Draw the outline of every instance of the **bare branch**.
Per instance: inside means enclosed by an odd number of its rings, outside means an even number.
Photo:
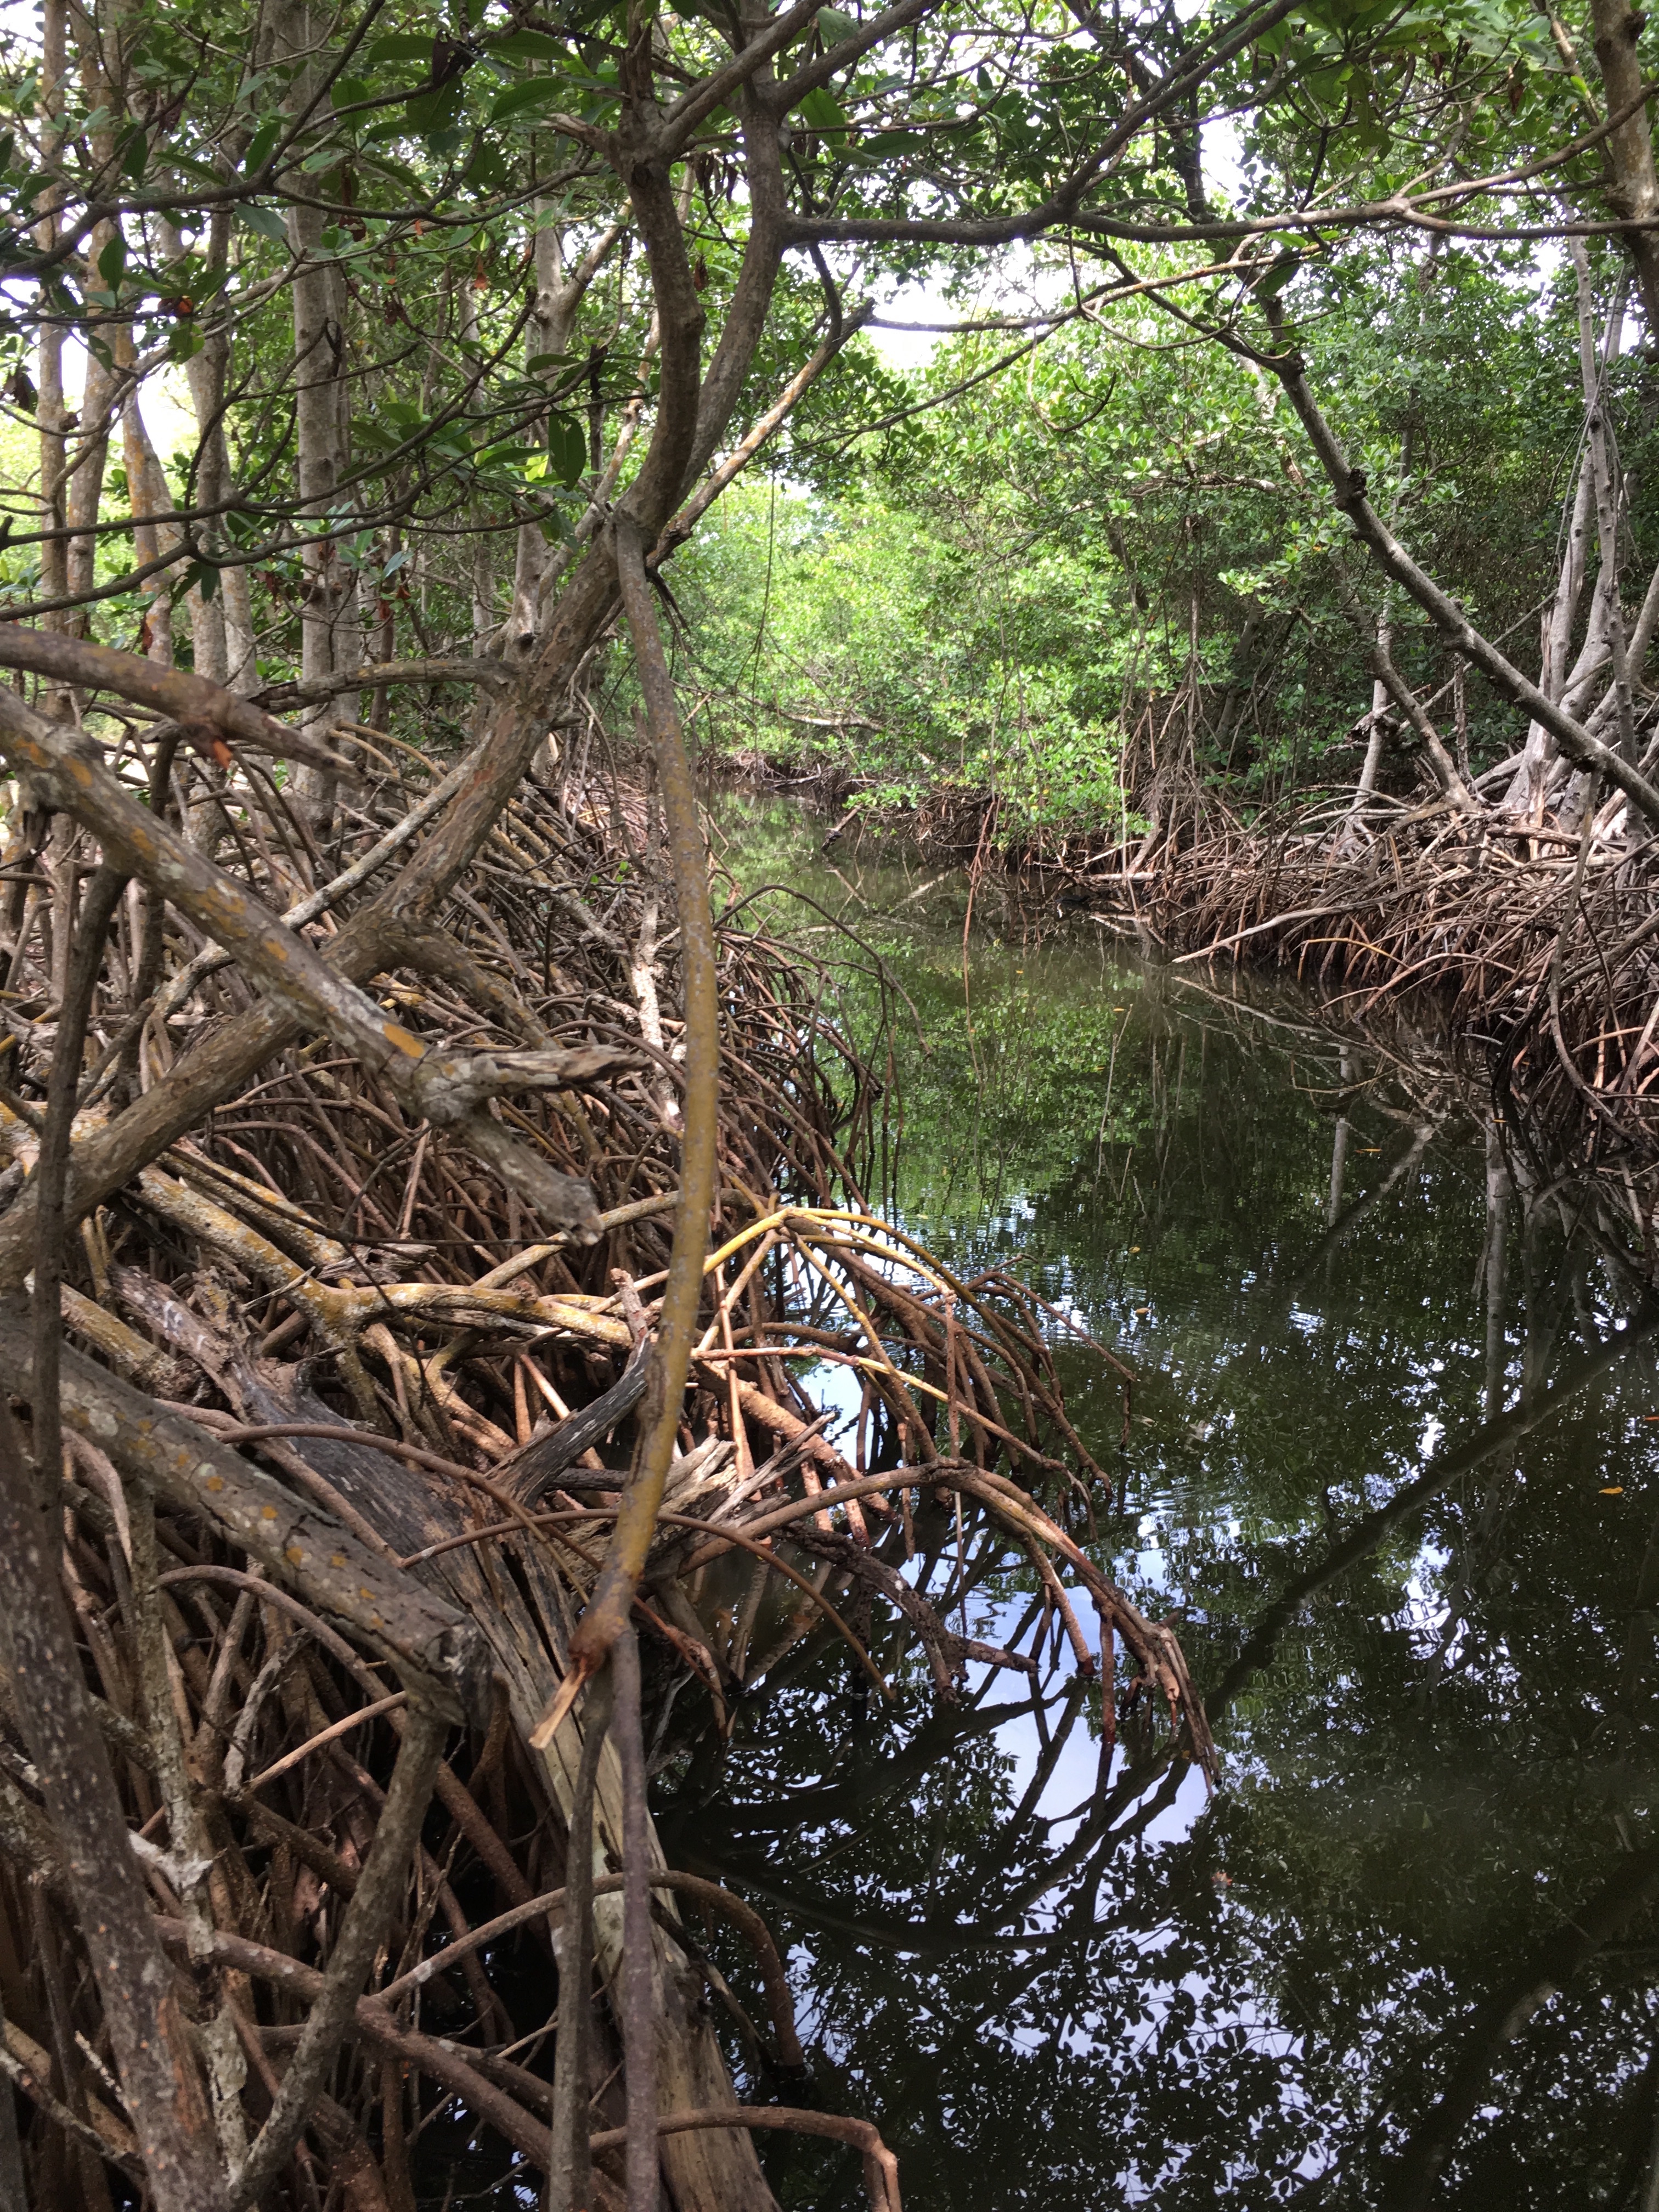
[[[231,2210],[256,2203],[289,2160],[329,2075],[404,1887],[441,1756],[447,1729],[445,1717],[423,1705],[411,1704],[372,1847],[360,1874],[323,1980],[311,2003],[303,2031],[268,2118],[231,2187]]]
[[[343,765],[330,752],[274,720],[248,701],[193,673],[63,634],[28,629],[12,620],[0,623],[0,666],[33,672],[62,684],[89,690],[108,690],[149,707],[184,726],[202,727],[279,757],[311,760],[328,769]]]
[[[1335,500],[1386,571],[1409,592],[1457,648],[1486,674],[1500,693],[1552,732],[1565,755],[1578,766],[1600,769],[1651,821],[1659,825],[1659,792],[1621,755],[1604,744],[1518,671],[1499,650],[1473,628],[1461,607],[1415,562],[1368,502],[1364,474],[1352,470],[1306,383],[1303,360],[1287,343],[1282,313],[1271,315],[1283,350],[1261,358],[1279,377],[1331,483]]]

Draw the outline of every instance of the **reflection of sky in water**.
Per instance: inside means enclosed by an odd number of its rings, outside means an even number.
[[[1222,1720],[1224,1784],[1211,1816],[1195,1773],[1112,1860],[1084,1937],[1091,1981],[1066,1985],[1059,2062],[952,2165],[926,2124],[992,2094],[974,2050],[1001,2038],[1039,2064],[1047,2029],[977,2001],[1008,1951],[949,1962],[883,1959],[830,1928],[789,1931],[824,2028],[890,2141],[913,2129],[928,2148],[904,2154],[906,2202],[932,2212],[996,2212],[1039,2200],[1062,2212],[1147,2201],[1169,2212],[1233,2198],[1276,2109],[1320,2110],[1320,2146],[1286,2151],[1277,2179],[1358,2154],[1370,2100],[1401,2081],[1399,2125],[1482,1996],[1607,1873],[1614,1786],[1646,1792],[1650,1737],[1620,1737],[1639,1772],[1607,1779],[1633,1594],[1659,1492],[1650,1349],[1538,1431],[1389,1527],[1343,1578],[1293,1607]],[[1131,1431],[1121,1451],[1118,1385],[1054,1323],[1049,1334],[1081,1431],[1115,1486],[1097,1557],[1152,1616],[1176,1613],[1201,1691],[1213,1692],[1282,1592],[1487,1415],[1590,1354],[1629,1293],[1594,1250],[1571,1256],[1568,1207],[1496,1215],[1504,1270],[1486,1273],[1490,1102],[1477,1082],[1400,1091],[1342,1053],[1304,1000],[1265,991],[1256,1013],[1103,956],[1095,942],[975,945],[972,1052],[961,1024],[959,901],[931,945],[920,932],[895,951],[929,1044],[908,1066],[894,1213],[963,1276],[1007,1265],[1135,1369]],[[1540,2059],[1547,2099],[1498,2080],[1480,2124],[1496,2132],[1571,2111],[1584,2126],[1555,2192],[1446,2182],[1446,2212],[1605,2200],[1613,2176],[1589,2180],[1630,2052],[1652,2047],[1650,1942],[1601,1963],[1595,2008]],[[864,1859],[816,1859],[812,1838],[765,1833],[768,1878],[856,1906],[866,1883],[919,1918],[929,1895],[896,1848],[926,1792],[907,1782],[864,1816]],[[1197,2057],[1159,2053],[1193,2106],[1161,2114],[1168,2141],[1127,2136],[1115,2179],[1091,2183],[1106,2106],[1181,1993],[1217,1998],[1193,2033]],[[1100,1746],[1079,1718],[1036,1802],[1051,1854],[1076,1835],[1097,1794]],[[849,1458],[860,1394],[856,1370],[823,1363],[799,1370]],[[1036,1721],[1020,1714],[997,1725],[1004,1809],[1018,1802],[1044,1759]],[[1256,2106],[1229,2110],[1231,2028],[1283,2064]],[[802,1779],[860,1754],[829,1691],[821,1741],[804,1727]],[[883,2104],[902,2036],[877,2032],[890,2006],[931,2058]],[[1103,2033],[1097,2023],[1139,1960],[1149,2017]],[[970,1600],[972,1632],[1005,1642],[1025,1607]],[[998,1899],[972,1893],[971,1834],[956,1870],[964,1919],[988,1917]],[[1219,2179],[1197,2191],[1189,2178],[1206,2135],[1222,2138]],[[1007,2142],[1032,2194],[985,2180]],[[1407,1028],[1400,1063],[1415,1080],[1437,1048]],[[1140,2086],[1117,2117],[1146,2130],[1156,2085]],[[1183,1860],[1216,1921],[1212,1936],[1179,1887]],[[987,1704],[1018,1703],[1020,1678],[999,1672]],[[880,874],[847,862],[876,906]]]

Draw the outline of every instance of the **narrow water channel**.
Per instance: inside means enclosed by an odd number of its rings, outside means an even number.
[[[1089,2212],[1116,2205],[1536,2208],[1659,2205],[1659,1856],[1651,1842],[1659,1586],[1659,1387],[1640,1286],[1572,1188],[1540,1194],[1510,1175],[1479,1064],[1401,1023],[1373,1045],[1310,998],[1134,960],[1086,916],[1034,931],[982,892],[965,940],[967,885],[895,854],[822,857],[823,824],[765,803],[726,808],[727,866],[805,951],[866,958],[830,928],[849,924],[902,988],[891,1029],[897,1092],[880,1197],[963,1275],[1008,1266],[1135,1370],[1127,1436],[1121,1387],[1084,1345],[1055,1331],[1073,1416],[1115,1488],[1095,1552],[1152,1614],[1176,1619],[1223,1753],[1217,1793],[1159,1750],[1147,1715],[1131,1713],[1104,1756],[1098,1693],[1062,1648],[1035,1705],[1017,1676],[973,1670],[961,1705],[941,1707],[914,1661],[892,1710],[866,1696],[841,1651],[822,1649],[738,1708],[729,1743],[705,1733],[658,1773],[655,1806],[671,1859],[729,1881],[765,1910],[787,1952],[820,2104],[872,2117],[899,2154],[910,2212]],[[836,2212],[863,2203],[857,2161],[826,2145],[769,2137],[764,2155],[781,2204]],[[992,1635],[1029,1605],[1029,1578],[1011,1571],[975,1597],[972,1627]],[[733,2038],[733,2068],[750,2094],[778,2095]],[[848,1026],[871,1018],[874,986],[842,985]]]

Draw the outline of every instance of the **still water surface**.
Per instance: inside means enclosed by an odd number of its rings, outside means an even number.
[[[912,1003],[894,1024],[898,1097],[885,1200],[963,1275],[1011,1264],[1135,1369],[1127,1443],[1120,1387],[1082,1347],[1059,1351],[1074,1419],[1117,1487],[1096,1553],[1151,1613],[1176,1618],[1224,1757],[1214,1797],[1130,1716],[1115,1758],[1102,1761],[1097,1692],[1060,1658],[1035,1711],[1017,1675],[973,1674],[962,1705],[941,1709],[917,1674],[890,1712],[866,1700],[839,1653],[819,1651],[744,1707],[728,1748],[703,1736],[659,1778],[656,1809],[671,1859],[726,1879],[765,1909],[788,1952],[821,2105],[870,2115],[898,2153],[910,2212],[1230,2206],[1659,2207],[1659,1852],[1652,1844],[1659,1549],[1659,1387],[1640,1290],[1594,1199],[1570,1187],[1540,1196],[1511,1169],[1479,1070],[1407,1026],[1373,1049],[1307,996],[1137,961],[1086,916],[1033,928],[981,893],[963,975],[966,884],[894,856],[821,860],[823,827],[771,805],[730,808],[726,860],[739,884],[809,892],[882,954]],[[781,2203],[831,2212],[863,2203],[857,2161],[827,2147],[769,2138],[764,2154]],[[772,892],[763,910],[827,954],[826,913]],[[1012,1576],[977,1603],[980,1633],[1006,1629],[1027,1600]],[[844,1015],[867,1028],[874,993],[851,988]]]

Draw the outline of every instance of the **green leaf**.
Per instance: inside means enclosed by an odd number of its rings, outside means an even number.
[[[118,290],[126,266],[126,247],[124,237],[118,233],[101,249],[97,260],[97,269],[105,283],[112,290]]]
[[[860,27],[852,15],[837,8],[825,7],[819,9],[816,21],[819,30],[827,46],[832,46],[856,34]]]
[[[548,426],[548,453],[552,470],[567,489],[574,488],[581,477],[587,462],[587,441],[583,423],[575,416],[557,411],[550,416]]]
[[[216,190],[223,184],[223,177],[217,169],[188,154],[171,148],[167,157],[170,167]]]
[[[283,131],[283,118],[276,114],[269,118],[259,125],[250,143],[242,164],[244,174],[256,175],[263,167],[277,143]]]
[[[287,243],[287,230],[283,217],[276,210],[248,203],[239,208],[237,212],[243,222],[260,235],[276,241]]]
[[[412,168],[387,152],[361,152],[357,157],[362,167],[390,179],[403,191],[412,196],[423,195],[426,186]],[[402,125],[393,125],[387,136],[394,137],[400,134]]]
[[[390,63],[418,62],[430,71],[433,52],[432,34],[392,33],[380,38],[371,46],[364,58],[366,67],[377,67]]]
[[[846,137],[850,128],[848,118],[830,94],[821,86],[806,94],[800,102],[798,112],[803,121],[812,130],[821,135]]]
[[[488,138],[480,138],[466,166],[464,180],[481,192],[493,193],[502,190],[509,179],[509,168],[498,145]]]
[[[464,81],[459,76],[437,89],[413,96],[407,104],[405,128],[422,137],[430,137],[450,127],[465,100]]]
[[[568,64],[568,51],[562,42],[545,33],[532,30],[518,30],[490,42],[487,49],[488,56],[512,61],[542,61]]]
[[[1255,280],[1250,288],[1255,298],[1263,302],[1277,298],[1301,264],[1302,257],[1296,252],[1286,251],[1279,253],[1264,273]]]
[[[926,142],[917,134],[897,131],[877,133],[861,141],[859,149],[860,156],[867,160],[880,161],[898,159],[920,150]]]
[[[497,97],[487,112],[491,123],[499,123],[535,108],[556,108],[568,102],[571,88],[565,78],[544,78],[522,82],[511,87]]]

